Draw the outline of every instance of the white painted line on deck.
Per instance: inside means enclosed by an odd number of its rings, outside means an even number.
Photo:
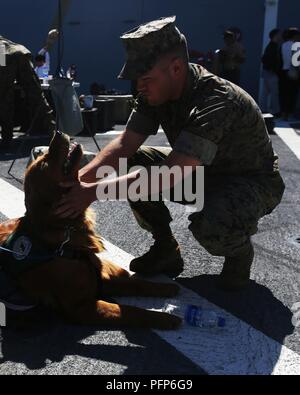
[[[96,137],[103,137],[107,136],[120,135],[124,132],[122,131],[107,131],[109,132],[97,133],[96,132]]]
[[[278,124],[280,125],[279,127],[275,127],[274,131],[283,141],[290,149],[296,156],[300,161],[300,137],[295,131],[293,128],[289,127],[289,124],[286,125],[286,127],[281,127],[282,124]]]
[[[109,131],[107,132],[101,133],[97,133],[96,136],[99,137],[112,136],[117,135],[115,136],[120,135],[125,131]],[[159,129],[157,133],[164,133],[163,129]]]
[[[229,313],[221,309],[188,289],[181,287],[181,291],[176,301],[182,305],[194,304],[213,309],[225,317],[227,322],[226,328],[222,330],[205,330],[184,325],[177,331],[155,331],[159,336],[208,373],[212,375],[218,374],[225,375],[300,375],[300,356],[296,353],[265,335]],[[0,180],[0,210],[7,218],[22,216],[24,212],[24,193],[5,181]],[[106,250],[101,256],[106,257],[128,270],[129,264],[133,257],[107,241],[104,241]],[[166,299],[154,298],[118,298],[119,302],[150,309],[162,310],[167,303]],[[158,276],[151,281],[172,281],[163,276]],[[10,202],[13,208],[8,207]]]
[[[0,178],[0,212],[8,218],[15,218],[23,216],[26,210],[24,202],[24,193],[7,182]]]

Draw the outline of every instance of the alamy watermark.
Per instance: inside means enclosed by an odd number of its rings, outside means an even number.
[[[292,46],[292,54],[293,52],[292,59],[292,65],[295,67],[299,67],[300,65],[300,42],[295,42]]]
[[[160,200],[165,200],[179,203],[184,202],[187,211],[202,211],[204,204],[204,166],[198,166],[195,168],[191,166],[174,166],[170,167],[166,166],[152,166],[147,168],[140,166],[135,166],[128,170],[128,163],[126,158],[119,158],[119,167],[117,172],[110,166],[103,166],[99,168],[96,175],[98,179],[103,179],[107,177],[118,176],[122,181],[119,185],[119,189],[117,194],[116,187],[116,183],[108,184],[105,189],[100,182],[97,191],[97,197],[99,201],[129,200],[133,202],[140,201],[147,201],[156,202]],[[121,178],[125,175],[139,170],[139,174],[135,180],[128,185],[126,178]]]
[[[0,302],[0,327],[5,327],[6,325],[6,308],[4,304]]]

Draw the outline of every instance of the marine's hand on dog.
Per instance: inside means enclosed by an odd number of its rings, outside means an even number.
[[[96,188],[97,184],[90,184],[79,181],[61,182],[60,186],[69,190],[65,193],[57,205],[54,209],[54,214],[61,218],[69,218],[73,219],[78,217],[81,214],[89,207],[92,202],[96,200]]]

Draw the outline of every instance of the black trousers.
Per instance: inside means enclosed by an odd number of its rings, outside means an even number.
[[[12,108],[7,112],[5,114],[0,112],[0,119],[1,135],[3,142],[9,142],[12,140],[13,136],[13,129],[14,125],[13,116],[13,108]]]
[[[295,112],[299,90],[299,80],[294,80],[289,77],[287,70],[283,70],[280,74],[279,81],[279,88],[280,104],[281,112],[287,114],[292,114]]]

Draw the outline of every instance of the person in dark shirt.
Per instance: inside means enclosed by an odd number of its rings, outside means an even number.
[[[264,83],[263,88],[262,101],[261,105],[263,112],[270,112],[276,116],[280,116],[279,97],[279,74],[282,68],[282,61],[280,51],[280,44],[282,39],[282,35],[280,29],[274,29],[269,33],[270,41],[265,50],[262,58],[263,68],[263,79]]]

